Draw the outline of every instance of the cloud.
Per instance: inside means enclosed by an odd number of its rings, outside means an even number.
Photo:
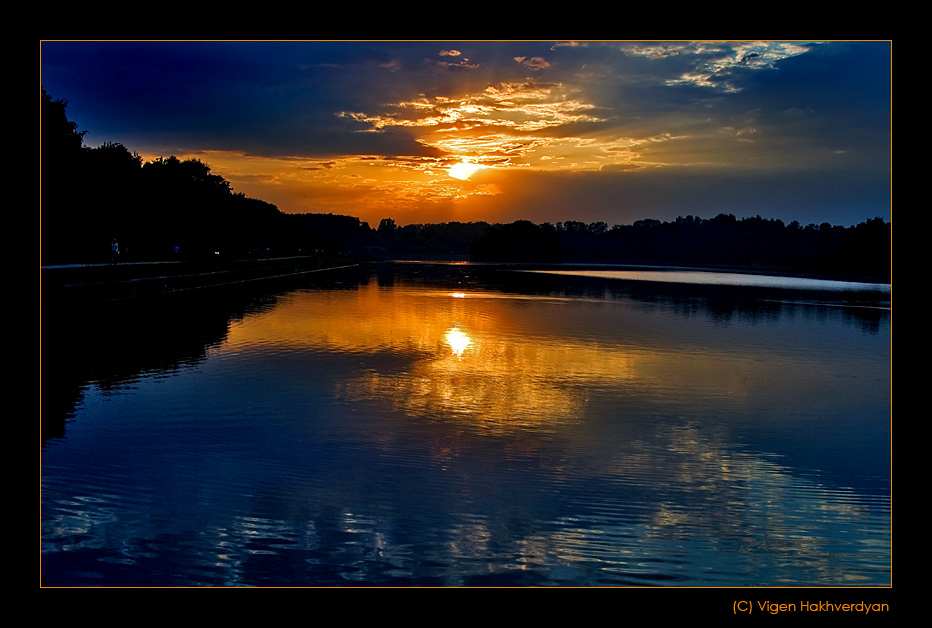
[[[332,168],[337,165],[337,161],[327,161],[323,162],[318,162],[308,166],[305,166],[301,169],[308,170],[328,170]]]
[[[521,56],[519,57],[515,57],[514,60],[519,63],[532,70],[537,71],[550,67],[550,63],[540,57],[535,57],[529,58]]]
[[[480,64],[470,63],[469,59],[464,58],[455,62],[428,60],[425,61],[425,65],[435,69],[451,71],[460,71],[473,70],[478,68]]]

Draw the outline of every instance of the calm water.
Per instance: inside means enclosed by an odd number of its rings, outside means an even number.
[[[50,585],[659,585],[667,586],[824,585],[890,585],[890,500],[891,340],[888,296],[842,292],[668,283],[520,272],[495,266],[395,264],[320,274],[271,294],[227,295],[86,313],[44,314],[42,494],[42,577]]]

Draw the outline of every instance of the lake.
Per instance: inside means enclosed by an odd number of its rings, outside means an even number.
[[[489,586],[888,586],[891,581],[891,326],[889,286],[741,285],[712,273],[682,281],[629,269],[607,276],[596,271],[462,264],[384,263],[311,274],[287,283],[74,311],[43,312],[42,452],[42,580],[45,585],[272,586],[289,585]]]

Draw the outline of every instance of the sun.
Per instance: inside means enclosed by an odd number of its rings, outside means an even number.
[[[477,171],[483,168],[484,166],[478,164],[462,161],[455,164],[448,168],[448,174],[452,177],[462,180],[467,180]]]

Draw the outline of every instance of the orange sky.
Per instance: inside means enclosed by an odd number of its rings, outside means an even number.
[[[420,144],[439,153],[435,156],[352,155],[323,159],[264,157],[233,151],[205,151],[177,156],[199,158],[210,165],[214,172],[234,182],[236,190],[277,204],[288,212],[313,207],[340,214],[355,215],[377,225],[380,218],[392,216],[401,224],[433,221],[439,214],[459,221],[492,220],[502,212],[502,205],[530,192],[517,173],[598,172],[606,168],[639,169],[664,166],[675,161],[669,158],[663,163],[648,161],[637,149],[645,144],[677,141],[670,133],[651,138],[625,137],[621,129],[601,134],[566,135],[568,124],[602,122],[593,112],[595,106],[564,85],[528,81],[486,87],[475,92],[463,92],[458,98],[424,97],[392,104],[382,116],[340,111],[337,115],[370,125],[373,133],[395,126],[412,132]],[[143,155],[148,160],[158,156]]]

